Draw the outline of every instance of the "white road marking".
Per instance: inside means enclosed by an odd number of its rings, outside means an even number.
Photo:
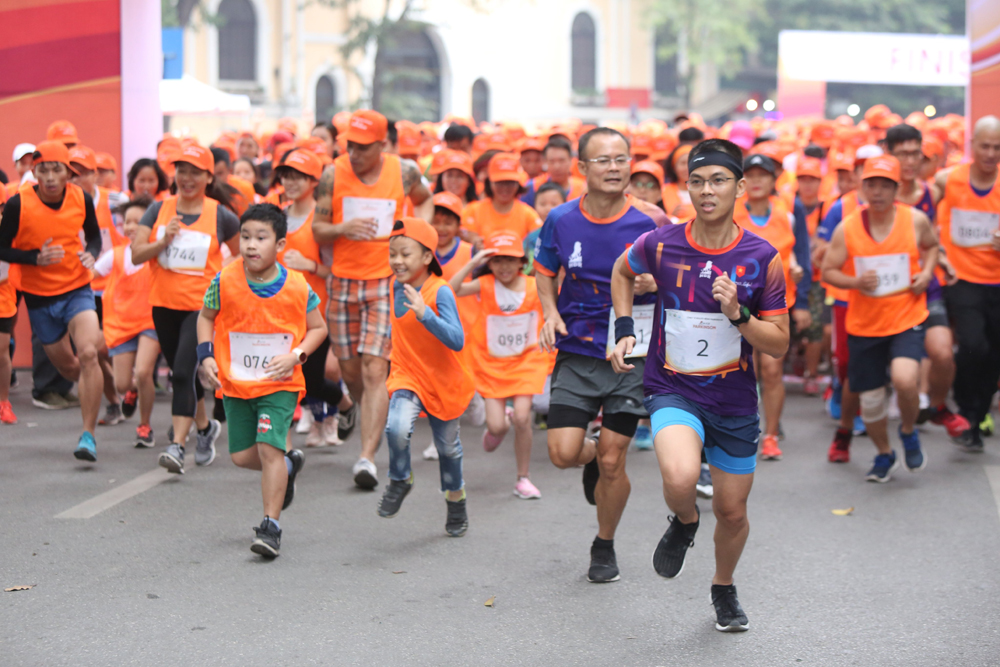
[[[158,468],[141,475],[117,487],[83,502],[55,516],[56,519],[88,519],[171,478],[176,476],[162,468]]]
[[[992,488],[994,499],[996,503],[999,515],[1000,513],[1000,466],[992,465],[984,465],[985,472]]]

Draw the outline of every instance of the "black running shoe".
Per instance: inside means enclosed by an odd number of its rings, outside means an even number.
[[[461,537],[466,533],[468,526],[468,518],[466,510],[466,499],[456,501],[449,501],[446,499],[447,508],[446,531],[450,537]]]
[[[736,587],[732,584],[727,586],[717,585],[711,585],[711,600],[716,610],[717,618],[716,629],[722,632],[743,632],[748,630],[748,620],[738,601]]]
[[[592,544],[591,551],[591,562],[588,574],[588,581],[592,583],[608,583],[620,580],[620,573],[617,564],[615,552],[613,547],[597,546],[595,537],[595,544]]]
[[[265,517],[260,526],[254,529],[256,536],[251,546],[251,551],[267,558],[273,559],[279,555],[280,541],[282,531],[274,526],[269,517]]]
[[[958,436],[951,439],[954,443],[968,452],[975,453],[982,453],[984,450],[984,443],[978,426],[974,425]]]
[[[292,504],[295,492],[295,482],[297,474],[300,472],[304,464],[304,455],[302,451],[298,449],[293,449],[285,455],[292,463],[292,468],[289,474],[286,489],[282,510],[286,509]]]
[[[390,480],[386,487],[382,498],[378,507],[378,515],[384,518],[392,518],[398,513],[405,498],[412,488],[412,482],[404,481]]]
[[[694,536],[700,524],[700,510],[699,519],[692,524],[685,524],[679,521],[676,515],[669,516],[670,525],[655,549],[652,558],[653,569],[661,576],[670,579],[677,577],[684,568],[686,552],[689,548],[694,546]]]
[[[359,411],[359,403],[355,401],[349,409],[340,413],[337,421],[338,431],[337,436],[341,441],[345,441],[350,438],[357,424],[357,419]]]
[[[129,390],[122,399],[121,409],[123,416],[127,419],[132,417],[136,411],[137,405],[138,395],[136,390]]]
[[[584,466],[582,480],[585,496],[588,503],[596,506],[595,492],[596,486],[600,477],[600,471],[595,454],[595,458]]]

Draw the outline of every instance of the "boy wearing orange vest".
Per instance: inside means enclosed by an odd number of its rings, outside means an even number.
[[[270,559],[279,555],[281,530],[277,519],[293,500],[296,477],[305,461],[301,450],[289,450],[288,437],[294,411],[306,388],[301,366],[326,338],[328,333],[318,297],[301,273],[288,270],[277,262],[277,255],[285,248],[287,224],[285,213],[272,204],[260,204],[249,207],[240,220],[240,257],[218,273],[206,293],[198,324],[198,358],[202,380],[212,389],[222,388],[229,431],[229,450],[235,466],[261,471],[264,517],[250,550]]]
[[[849,290],[846,323],[849,350],[848,377],[851,389],[860,395],[861,416],[878,453],[866,480],[882,483],[887,482],[900,463],[889,444],[887,421],[886,368],[890,371],[892,386],[897,392],[901,418],[899,432],[904,448],[904,465],[911,473],[921,470],[927,465],[915,426],[919,408],[919,364],[924,355],[924,337],[927,317],[926,290],[937,264],[938,241],[926,215],[904,204],[895,203],[900,177],[900,163],[894,156],[884,155],[866,160],[862,177],[862,193],[869,205],[846,217],[835,230],[824,258],[823,277],[830,285]]]
[[[387,519],[395,516],[414,483],[410,462],[410,442],[414,424],[422,411],[427,414],[438,451],[441,482],[447,505],[446,533],[454,538],[464,535],[468,527],[465,487],[462,472],[462,447],[459,437],[459,421],[474,393],[473,380],[462,353],[465,339],[453,292],[441,276],[442,269],[434,253],[438,243],[437,231],[421,218],[405,217],[395,223],[389,242],[389,263],[394,275],[392,310],[392,366],[387,382],[390,401],[386,432],[390,452],[389,481],[378,508],[379,515]]]

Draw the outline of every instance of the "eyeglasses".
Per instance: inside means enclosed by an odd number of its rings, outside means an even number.
[[[705,184],[710,184],[713,190],[723,187],[727,181],[736,180],[734,177],[725,177],[717,176],[707,180],[699,178],[694,178],[688,179],[686,183],[689,190],[693,190],[698,191],[702,190]]]
[[[646,181],[644,182],[635,182],[631,183],[631,188],[644,189],[657,189],[661,186],[656,182],[650,181]]]
[[[591,163],[603,168],[607,167],[613,163],[616,166],[620,168],[627,166],[631,163],[631,158],[626,156],[620,156],[613,159],[607,156],[598,157],[598,158],[583,160],[584,162]]]

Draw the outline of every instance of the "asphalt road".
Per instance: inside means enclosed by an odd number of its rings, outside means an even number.
[[[750,501],[751,535],[735,580],[752,629],[740,636],[717,633],[709,598],[714,520],[707,510],[684,572],[676,581],[663,580],[651,569],[650,556],[668,521],[653,453],[630,452],[631,498],[615,541],[622,581],[598,586],[584,580],[597,518],[582,496],[579,471],[558,471],[547,460],[544,432],[536,432],[532,477],[544,497],[526,502],[511,495],[515,474],[511,437],[491,455],[481,448],[481,427],[463,426],[470,529],[463,539],[447,538],[436,464],[415,458],[416,486],[396,519],[379,519],[375,510],[380,494],[355,490],[349,474],[358,450],[357,437],[343,447],[309,451],[294,505],[282,517],[282,556],[270,563],[249,552],[253,526],[260,522],[259,477],[232,465],[222,446],[215,464],[157,484],[157,453],[130,447],[135,421],[98,430],[98,464],[85,466],[72,457],[79,426],[79,413],[37,411],[23,382],[11,397],[21,424],[0,428],[0,582],[3,588],[35,584],[31,590],[0,593],[0,665],[783,665],[1000,665],[1000,513],[1000,438],[989,439],[985,455],[967,455],[949,444],[939,426],[923,430],[929,467],[919,475],[902,471],[886,486],[862,481],[874,451],[867,439],[856,439],[851,464],[833,466],[824,459],[833,428],[819,401],[790,392],[784,424],[784,461],[760,463]],[[86,519],[54,517],[135,479],[148,489]],[[153,422],[161,443],[168,423],[166,396],[159,399]],[[418,452],[429,442],[429,428],[421,422],[414,438]],[[376,460],[383,480],[388,457],[384,446]],[[835,516],[830,510],[851,507],[852,516]]]

